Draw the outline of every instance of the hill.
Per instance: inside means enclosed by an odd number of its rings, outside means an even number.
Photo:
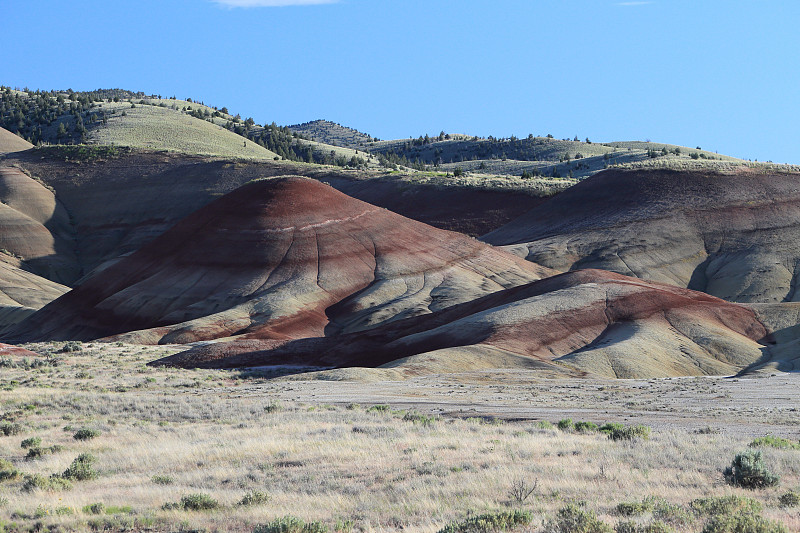
[[[370,143],[366,146],[370,152],[379,156],[384,164],[401,162],[416,166],[432,166],[452,173],[456,170],[481,174],[565,177],[584,178],[610,167],[652,160],[656,160],[664,164],[679,161],[716,161],[743,162],[738,159],[706,151],[668,144],[644,142],[624,142],[596,143],[585,141],[530,136],[526,138],[484,138],[445,134],[434,137],[425,136],[414,139],[382,141]]]
[[[598,268],[702,291],[727,300],[741,302],[770,302],[795,301],[800,297],[795,289],[800,261],[800,173],[773,171],[761,167],[753,169],[740,168],[733,172],[654,170],[609,170],[586,180],[515,220],[483,237],[486,242],[503,246],[536,262],[562,271],[583,268]]]
[[[2,253],[0,257],[0,331],[7,326],[20,322],[48,303],[68,292],[70,288],[54,282],[20,268],[18,259]]]
[[[281,340],[358,330],[407,316],[427,313],[552,274],[553,272],[459,234],[436,229],[347,196],[326,185],[307,178],[289,177],[249,183],[195,212],[145,246],[86,279],[66,295],[54,301],[8,333],[7,339],[90,339],[123,334],[126,340],[144,343],[184,343],[236,335],[264,339]]]
[[[287,126],[291,131],[300,135],[304,138],[331,145],[356,149],[364,151],[367,145],[375,140],[372,136],[349,127],[343,126],[340,124],[325,120],[316,120],[309,122]]]
[[[19,91],[0,86],[0,124],[36,144],[100,144],[174,151],[183,153],[256,159],[283,159],[341,166],[377,166],[377,161],[361,151],[301,139],[287,128],[274,125],[259,125],[251,118],[244,119],[238,114],[229,114],[227,107],[218,109],[190,99],[184,100],[116,89],[84,92],[66,91]]]
[[[7,130],[0,128],[0,155],[27,150],[33,147],[32,144]]]
[[[750,309],[696,292],[601,271],[587,270],[564,274],[492,294],[421,317],[380,325],[364,332],[334,337],[301,340],[278,345],[248,341],[197,347],[154,363],[190,367],[231,367],[281,365],[316,367],[376,367],[395,368],[412,375],[438,371],[461,372],[479,368],[536,368],[574,376],[590,375],[617,378],[641,378],[734,373],[760,360],[769,333]]]
[[[68,291],[62,283],[78,273],[78,262],[74,252],[74,236],[68,214],[51,191],[16,168],[0,166],[0,327],[15,323],[23,319],[42,306]]]
[[[42,184],[34,180],[17,168],[0,166],[0,249],[8,261],[35,274],[60,283],[65,283],[74,278],[79,271],[74,242],[75,236],[68,212],[57,200],[54,194]]]
[[[75,244],[80,272],[59,279],[70,285],[105,262],[133,252],[165,231],[181,219],[223,195],[254,179],[284,175],[304,175],[328,183],[351,196],[443,229],[462,231],[476,237],[502,225],[539,204],[569,184],[566,180],[541,180],[456,178],[432,175],[392,173],[367,170],[351,170],[283,161],[227,159],[204,156],[98,146],[42,146],[30,151],[6,156],[6,163],[24,170],[56,193],[57,200],[68,212],[75,231]]]
[[[272,159],[278,155],[258,144],[244,140],[238,135],[216,124],[182,113],[175,109],[153,105],[141,105],[121,103],[100,103],[96,109],[101,113],[106,113],[106,122],[89,128],[86,142],[90,144],[126,146],[151,149],[175,151],[183,153],[257,159]]]
[[[502,138],[440,133],[434,136],[384,141],[333,122],[321,120],[291,126],[259,125],[251,118],[243,118],[225,108],[211,107],[191,99],[182,100],[117,89],[84,92],[66,91],[19,91],[0,86],[0,125],[36,144],[73,144],[80,143],[109,144],[230,157],[265,159],[275,158],[352,168],[399,168],[460,174],[466,172],[478,176],[560,177],[583,179],[606,168],[656,162],[661,166],[678,167],[691,161],[695,166],[723,162],[743,163],[737,159],[700,149],[646,141],[593,143],[588,139],[555,139],[552,135]]]

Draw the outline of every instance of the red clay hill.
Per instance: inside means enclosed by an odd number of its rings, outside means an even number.
[[[153,364],[189,367],[238,367],[294,365],[317,367],[390,367],[412,374],[502,367],[535,368],[570,375],[596,375],[621,378],[641,378],[713,374],[733,374],[763,359],[767,344],[771,342],[770,334],[749,308],[697,292],[598,270],[579,270],[502,291],[428,315],[384,324],[366,331],[325,338],[305,339],[287,342],[245,340],[201,346],[159,361]]]
[[[609,170],[591,177],[482,238],[491,244],[502,245],[534,262],[562,271],[583,268],[598,268],[702,291],[731,301],[771,303],[785,301],[800,301],[800,291],[796,290],[800,265],[800,174],[756,168],[729,172],[653,170]]]
[[[554,272],[463,235],[434,228],[349,197],[315,180],[295,176],[252,182],[198,210],[136,252],[96,273],[10,331],[4,338],[17,340],[60,339],[87,340],[117,335],[128,341],[144,343],[182,343],[233,336],[281,340],[356,331],[392,320],[428,313],[550,275]]]

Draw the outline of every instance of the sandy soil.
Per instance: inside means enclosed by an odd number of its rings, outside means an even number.
[[[800,398],[797,393],[800,375],[784,373],[765,374],[743,377],[707,377],[634,380],[546,379],[539,371],[497,370],[487,372],[425,376],[403,381],[375,381],[371,382],[308,380],[301,375],[293,378],[279,378],[237,388],[236,394],[255,395],[270,393],[284,400],[321,404],[388,404],[396,408],[412,408],[421,412],[458,417],[495,417],[510,420],[548,420],[552,422],[565,418],[598,422],[617,421],[646,424],[658,429],[679,428],[695,431],[718,431],[758,437],[768,433],[800,440]]]

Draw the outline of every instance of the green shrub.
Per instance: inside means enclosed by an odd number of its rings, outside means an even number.
[[[783,494],[779,497],[779,502],[781,507],[790,508],[797,507],[800,503],[800,494],[794,491],[790,491]]]
[[[334,525],[334,531],[340,533],[351,533],[354,528],[354,524],[353,520],[346,520],[338,519]]]
[[[172,484],[174,480],[169,476],[165,475],[156,475],[152,476],[151,481],[156,484],[163,485],[167,485]]]
[[[624,440],[631,440],[641,439],[645,440],[649,439],[651,430],[649,427],[641,425],[637,425],[635,426],[629,426],[620,428],[616,428],[608,432],[608,438],[615,441]]]
[[[26,449],[37,447],[40,447],[42,441],[41,437],[29,437],[31,438],[24,439],[21,443],[21,448]]]
[[[40,457],[46,454],[48,449],[47,448],[33,447],[28,450],[26,455],[26,459],[32,459]]]
[[[267,413],[274,413],[279,411],[283,409],[282,404],[277,401],[273,401],[264,407],[264,411]]]
[[[770,435],[765,435],[767,436],[755,438],[749,445],[749,447],[769,447],[781,449],[800,449],[800,444],[787,439]]]
[[[379,405],[374,405],[368,408],[366,412],[381,412],[381,413],[390,411],[390,407],[389,405],[381,404],[377,404]],[[293,518],[291,517],[285,517],[288,518]]]
[[[557,424],[558,429],[564,431],[569,431],[573,430],[574,426],[572,419],[568,418],[567,419],[563,419],[558,421]]]
[[[35,490],[53,491],[58,490],[68,490],[72,488],[72,483],[68,480],[56,475],[48,477],[38,474],[34,474],[32,475],[25,475],[22,489],[27,492],[31,492]]]
[[[105,512],[107,515],[126,514],[134,514],[134,510],[131,506],[127,505],[128,506],[108,506],[105,508]]]
[[[682,527],[692,523],[695,517],[686,509],[679,505],[671,503],[661,498],[651,498],[653,505],[653,518],[667,523],[673,525]]]
[[[776,485],[779,481],[779,476],[769,471],[765,464],[761,451],[753,450],[748,450],[744,452],[736,455],[730,466],[725,469],[724,474],[725,479],[729,484],[746,488],[756,489]]]
[[[76,432],[73,436],[74,440],[90,440],[99,436],[101,433],[99,430],[86,428],[82,428]]]
[[[714,516],[705,526],[701,533],[788,533],[788,529],[784,525],[774,521],[769,520],[759,515],[750,513],[740,513],[736,514],[726,514]]]
[[[693,500],[689,505],[698,515],[711,516],[726,514],[732,514],[741,512],[760,513],[763,508],[762,504],[756,500],[747,497],[735,495],[727,495],[729,496],[702,498]]]
[[[253,530],[253,533],[327,533],[328,528],[320,522],[313,522],[307,523],[297,517],[291,516],[284,516],[266,524],[257,525]]]
[[[612,528],[597,518],[594,512],[585,510],[574,504],[570,504],[558,511],[557,517],[546,524],[544,531],[546,533],[612,533]]]
[[[270,499],[270,496],[266,493],[258,490],[246,493],[238,503],[238,505],[243,506],[259,505],[267,503]]]
[[[640,533],[673,533],[674,529],[663,521],[655,520],[640,528]]]
[[[615,527],[615,533],[674,533],[674,529],[666,523],[656,520],[655,520],[645,525],[640,525],[633,521],[627,521],[618,523]]]
[[[211,510],[216,509],[220,507],[218,501],[212,498],[210,495],[202,493],[194,493],[182,497],[179,504],[181,509],[194,511]]]
[[[13,464],[6,460],[0,458],[0,482],[9,481],[14,481],[20,477],[20,473],[13,465]]]
[[[427,415],[413,411],[410,411],[405,413],[403,417],[403,421],[408,421],[420,424],[424,426],[431,426],[436,421],[436,417]]]
[[[479,533],[510,530],[518,526],[528,525],[533,519],[532,514],[526,511],[510,511],[484,514],[472,517],[460,522],[449,523],[437,533]]]
[[[4,421],[0,423],[0,433],[4,436],[11,436],[20,434],[22,432],[22,428],[21,424]]]
[[[536,428],[541,429],[545,429],[547,430],[554,429],[555,426],[550,422],[549,421],[541,420],[543,421],[538,421],[535,425]]]
[[[96,503],[88,504],[81,509],[84,514],[88,514],[97,515],[104,514],[106,508],[103,503],[98,502]]]
[[[600,432],[608,434],[615,430],[621,430],[625,428],[624,424],[620,423],[606,423],[597,428]]]
[[[653,507],[652,503],[646,500],[641,502],[623,502],[618,504],[616,508],[617,515],[625,516],[636,516],[652,511]]]
[[[591,422],[585,421],[580,421],[575,423],[574,427],[575,431],[583,433],[589,433],[598,431],[598,425]]]
[[[33,459],[41,457],[47,455],[59,452],[63,450],[63,446],[59,445],[55,445],[48,447],[33,447],[29,448],[26,455],[26,459]]]
[[[98,474],[94,466],[97,460],[97,458],[90,454],[86,453],[83,453],[76,457],[67,469],[62,473],[61,477],[68,480],[82,481],[89,480],[96,478]]]
[[[73,159],[83,159],[87,160],[97,158],[94,151],[102,147],[81,147],[76,150],[74,147],[63,147],[73,152]],[[82,351],[83,350],[82,343],[78,341],[70,341],[65,343],[59,351],[61,353],[66,353]]]
[[[618,522],[614,529],[615,533],[639,533],[639,526],[636,522],[628,520],[630,521]]]

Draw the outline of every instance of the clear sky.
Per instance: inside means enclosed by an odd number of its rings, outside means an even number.
[[[744,158],[800,163],[800,3],[796,0],[654,0],[650,1],[586,0],[147,0],[128,2],[112,0],[0,0],[3,30],[0,34],[0,84],[15,87],[86,90],[117,87],[165,96],[191,97],[265,123],[292,124],[323,118],[387,139],[446,131],[498,137],[548,134],[600,141],[648,139],[706,149]]]

